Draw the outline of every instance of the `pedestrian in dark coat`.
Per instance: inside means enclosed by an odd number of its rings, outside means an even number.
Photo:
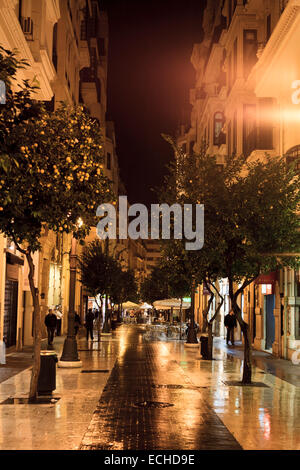
[[[53,344],[54,334],[57,324],[57,318],[52,309],[49,309],[49,311],[45,318],[45,324],[47,328],[48,336],[48,345],[52,345]]]
[[[86,331],[87,335],[87,341],[89,338],[89,334],[91,338],[92,341],[93,339],[93,327],[94,315],[92,311],[92,309],[89,309],[86,315],[85,322]]]
[[[224,319],[224,323],[227,330],[226,344],[228,345],[229,343],[230,340],[231,342],[231,344],[234,345],[234,329],[237,325],[237,321],[235,316],[233,310],[230,310],[229,314],[226,315]]]

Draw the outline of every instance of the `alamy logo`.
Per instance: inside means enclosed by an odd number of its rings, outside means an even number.
[[[139,238],[144,239],[183,239],[188,240],[185,244],[186,250],[199,250],[203,247],[204,241],[204,205],[200,204],[184,204],[183,209],[182,206],[176,203],[170,206],[167,204],[151,204],[151,211],[149,219],[148,208],[143,204],[134,204],[128,208],[127,196],[119,196],[118,224],[117,219],[116,209],[113,204],[107,203],[100,205],[97,209],[96,215],[102,218],[97,225],[97,234],[100,239],[125,239],[130,238],[135,240]],[[171,238],[171,216],[174,226],[173,235]],[[128,218],[136,217],[135,218],[128,223]],[[117,227],[119,232],[117,238]]]
[[[6,104],[6,86],[4,81],[2,80],[0,80],[0,104]]]

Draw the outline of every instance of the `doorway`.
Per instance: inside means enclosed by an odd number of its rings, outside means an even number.
[[[17,327],[17,321],[18,299],[18,282],[13,280],[6,280],[5,287],[4,315],[3,341],[5,342],[7,348],[16,345]]]
[[[275,322],[274,311],[273,313],[275,306],[275,296],[276,295],[272,294],[270,295],[266,295],[264,296],[265,316],[266,334],[265,339],[266,337],[265,346],[266,350],[271,351],[272,351],[272,346],[275,339]]]

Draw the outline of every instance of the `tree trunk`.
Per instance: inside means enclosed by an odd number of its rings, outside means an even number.
[[[103,326],[102,332],[105,333],[109,333],[111,332],[109,319],[108,304],[108,297],[106,293],[105,298],[105,320]]]
[[[195,327],[194,312],[195,289],[195,282],[194,280],[192,284],[191,295],[191,319],[189,329],[188,327],[187,343],[191,344],[195,344],[199,342],[198,341]]]
[[[28,279],[29,281],[30,289],[33,301],[34,332],[34,349],[33,364],[30,384],[29,399],[32,400],[36,399],[37,395],[37,390],[38,380],[40,369],[40,362],[41,340],[41,321],[39,299],[38,294],[38,290],[34,284],[34,275],[35,267],[34,265],[31,251],[26,251],[26,257],[29,267]]]
[[[119,303],[118,306],[117,322],[120,323],[122,322],[121,313],[121,305],[123,304]]]
[[[243,372],[242,383],[247,384],[251,384],[252,374],[252,347],[251,343],[249,326],[242,318],[241,314],[241,310],[236,301],[235,295],[231,300],[232,304],[232,308],[239,323],[243,334],[244,342],[244,351]]]
[[[214,359],[213,358],[213,337],[212,330],[213,324],[212,322],[208,322],[207,328],[208,330],[208,352],[207,350],[208,355],[207,359],[210,360]]]
[[[95,298],[95,302],[98,308],[98,312],[97,327],[98,338],[98,342],[100,342],[101,336],[100,318],[100,317],[102,310],[102,303],[101,301],[101,306],[98,305],[100,304],[98,304],[96,296],[93,298]]]
[[[201,333],[206,333],[208,325],[208,319],[207,321],[208,313],[207,308],[203,310],[202,315],[203,321],[201,331]]]

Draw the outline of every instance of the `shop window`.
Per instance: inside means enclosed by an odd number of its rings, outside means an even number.
[[[245,80],[249,75],[253,67],[257,61],[257,46],[258,48],[257,41],[257,30],[244,30],[243,37],[243,51],[244,73]]]
[[[222,131],[223,126],[225,121],[223,112],[216,112],[214,115],[214,131],[213,144],[219,146],[223,143],[224,143],[224,135]]]

